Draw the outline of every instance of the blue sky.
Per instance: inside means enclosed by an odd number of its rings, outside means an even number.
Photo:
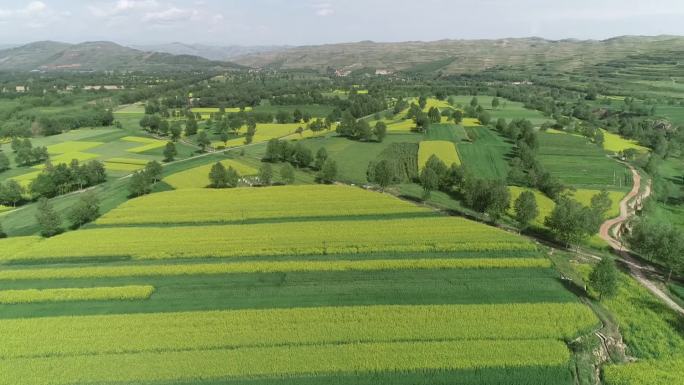
[[[110,40],[125,44],[146,44],[178,41],[188,43],[256,45],[302,45],[366,40],[391,41],[491,38],[537,36],[553,39],[567,38],[600,39],[621,35],[646,35],[669,34],[684,35],[684,0],[468,0],[226,0],[179,1],[175,0],[31,0],[0,0],[0,43],[22,43],[39,40],[54,40],[70,42]]]

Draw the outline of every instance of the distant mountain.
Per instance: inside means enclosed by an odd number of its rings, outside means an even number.
[[[497,66],[524,66],[531,69],[538,65],[550,66],[563,71],[623,58],[635,54],[646,54],[668,50],[675,52],[684,52],[684,37],[666,36],[649,37],[625,36],[602,41],[590,40],[583,41],[570,39],[555,41],[538,38],[520,38],[489,40],[445,40],[430,42],[377,43],[368,41],[353,43],[295,47],[279,51],[250,54],[235,58],[234,62],[247,66],[277,69],[311,69],[323,71],[331,68],[339,70],[376,70],[457,73],[475,72]]]
[[[117,70],[161,71],[184,70],[232,69],[241,67],[233,63],[208,60],[197,56],[183,55],[173,55],[165,53],[147,52],[126,47],[110,42],[88,42],[77,44],[72,44],[48,41],[42,41],[0,51],[0,70],[23,71],[39,70],[94,71]]]
[[[278,52],[291,47],[287,46],[240,46],[236,45],[224,46],[218,46],[198,44],[189,44],[174,42],[174,43],[151,45],[133,45],[130,47],[144,51],[158,52],[167,53],[175,55],[189,55],[202,57],[211,60],[215,60],[219,61],[230,60],[236,57],[254,54],[274,52]]]

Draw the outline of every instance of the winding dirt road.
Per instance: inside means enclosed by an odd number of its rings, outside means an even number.
[[[639,206],[651,193],[651,188],[650,181],[641,193],[641,176],[633,166],[625,163],[630,169],[633,175],[633,188],[620,203],[620,215],[603,223],[600,229],[599,236],[620,256],[619,260],[627,266],[632,276],[641,284],[661,300],[669,307],[684,316],[684,309],[675,302],[652,281],[646,277],[645,272],[656,273],[655,269],[649,266],[641,264],[630,255],[629,251],[619,238],[619,236],[628,219],[634,215]]]

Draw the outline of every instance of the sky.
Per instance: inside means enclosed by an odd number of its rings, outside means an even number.
[[[306,45],[371,40],[384,42],[453,39],[474,39],[536,36],[551,39],[577,38],[582,39],[601,39],[624,35],[684,35],[684,0],[419,0],[191,0],[187,1],[167,0],[0,0],[0,44],[16,44],[42,40],[50,40],[74,43],[86,41],[106,40],[126,44],[154,44],[176,42],[216,45]]]

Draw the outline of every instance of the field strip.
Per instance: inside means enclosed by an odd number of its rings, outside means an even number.
[[[227,190],[205,189],[187,189],[157,193],[128,201],[99,218],[96,223],[101,225],[186,223],[232,221],[256,219],[291,218],[305,217],[309,218],[342,216],[381,215],[401,213],[432,213],[429,209],[405,202],[390,195],[371,192],[358,188],[343,186],[285,186],[266,189],[240,188]],[[203,176],[208,184],[208,177]]]
[[[253,348],[180,352],[154,352],[114,355],[95,355],[71,357],[19,359],[8,359],[3,362],[9,370],[5,370],[0,379],[0,384],[52,385],[113,382],[136,383],[147,381],[202,380],[213,378],[246,378],[269,377],[275,378],[299,375],[313,375],[355,372],[388,372],[418,370],[482,369],[491,368],[513,368],[531,366],[566,366],[571,354],[563,343],[555,340],[509,341],[486,341],[447,342],[373,343],[339,345]]]
[[[10,304],[52,302],[81,301],[112,300],[128,300],[147,299],[152,295],[155,289],[153,286],[144,285],[132,285],[130,286],[108,287],[76,288],[34,289],[10,290],[0,290],[0,304]]]
[[[60,235],[34,244],[13,256],[9,260],[30,260],[71,259],[98,257],[129,257],[137,259],[167,259],[179,258],[295,255],[389,252],[432,252],[526,250],[536,250],[536,246],[530,241],[498,229],[460,218],[452,217],[428,217],[408,219],[275,223],[232,225],[198,226],[175,226],[173,238],[168,236],[168,227],[133,227],[85,229]]]
[[[322,272],[345,271],[417,270],[438,269],[466,269],[551,268],[550,260],[543,258],[474,258],[436,259],[394,259],[376,260],[294,261],[244,262],[222,263],[188,264],[133,265],[21,269],[0,270],[0,280],[11,281],[42,279],[105,278],[163,276],[208,275],[253,273],[296,272],[318,271]]]
[[[62,356],[231,348],[280,346],[287,345],[371,342],[391,342],[405,340],[498,340],[569,339],[598,325],[599,321],[589,308],[577,302],[569,303],[557,303],[474,305],[390,305],[218,311],[72,316],[0,320],[0,334],[3,338],[0,354],[2,358]]]

